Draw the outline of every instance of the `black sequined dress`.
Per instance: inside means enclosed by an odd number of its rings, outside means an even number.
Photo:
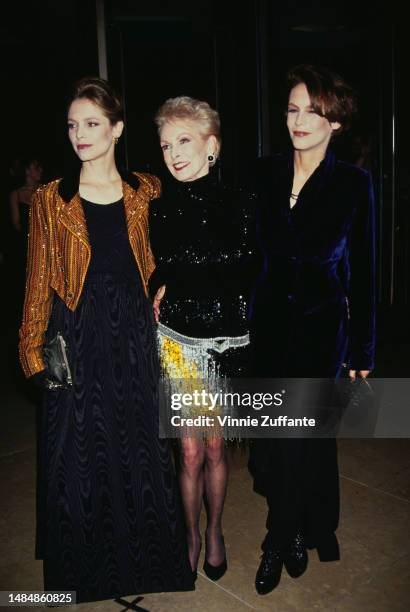
[[[192,575],[187,557],[182,511],[179,505],[168,441],[158,437],[158,362],[151,303],[145,296],[136,263],[129,242],[122,200],[105,206],[82,201],[92,252],[91,260],[78,307],[73,312],[56,296],[47,334],[49,340],[59,330],[67,340],[74,384],[73,389],[46,393],[44,419],[46,482],[47,491],[44,535],[44,574],[46,590],[76,590],[78,601],[100,600],[141,593],[192,589]]]
[[[161,353],[162,365],[176,377],[184,377],[188,370],[192,371],[192,358],[197,376],[206,376],[207,370],[212,369],[219,375],[233,377],[246,375],[249,357],[248,320],[249,297],[256,273],[254,223],[254,195],[244,190],[231,188],[219,183],[215,171],[192,182],[180,182],[172,178],[164,186],[164,195],[150,205],[150,238],[157,267],[150,280],[150,290],[153,297],[160,285],[166,285],[166,293],[161,303],[160,320],[160,339],[165,326],[166,343],[161,342]],[[201,340],[197,350],[185,351],[184,337]],[[175,349],[174,340],[178,343],[188,361],[184,360],[174,363]]]

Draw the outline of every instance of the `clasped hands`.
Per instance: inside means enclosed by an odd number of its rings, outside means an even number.
[[[371,371],[369,370],[354,370],[350,369],[349,372],[349,377],[352,381],[356,380],[357,376],[361,378],[367,378],[369,375]]]

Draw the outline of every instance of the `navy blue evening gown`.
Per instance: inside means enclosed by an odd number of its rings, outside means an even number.
[[[168,441],[158,438],[158,416],[157,401],[159,369],[151,304],[145,295],[127,234],[123,200],[107,205],[95,204],[82,200],[92,252],[92,257],[78,307],[73,313],[56,294],[47,334],[49,340],[60,330],[67,341],[74,384],[72,389],[45,393],[43,444],[45,451],[46,506],[44,520],[44,574],[46,590],[73,590],[77,592],[77,601],[101,600],[130,594],[193,589],[192,576],[187,556],[182,512],[179,503]]]

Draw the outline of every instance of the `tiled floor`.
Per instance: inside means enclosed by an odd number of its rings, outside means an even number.
[[[152,612],[178,611],[219,612],[254,610],[273,610],[281,612],[306,610],[371,611],[406,611],[410,609],[410,440],[343,440],[339,441],[340,457],[342,512],[339,533],[342,555],[341,562],[324,564],[319,562],[315,553],[311,553],[308,571],[296,581],[283,574],[279,587],[267,596],[258,596],[253,585],[255,571],[259,562],[259,545],[264,533],[265,500],[253,493],[251,480],[246,467],[246,455],[240,450],[232,458],[230,482],[224,517],[224,527],[229,567],[224,577],[217,584],[208,580],[201,569],[203,558],[202,553],[196,592],[188,593],[146,595],[140,605]],[[42,563],[33,559],[35,496],[35,411],[31,404],[13,391],[2,400],[2,428],[0,432],[0,470],[1,484],[0,507],[0,590],[42,589]],[[126,608],[110,600],[74,607],[82,611],[120,612]]]

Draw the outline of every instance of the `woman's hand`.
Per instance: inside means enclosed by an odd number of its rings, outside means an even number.
[[[154,318],[157,324],[159,321],[160,309],[160,305],[161,301],[164,296],[166,289],[166,285],[162,285],[158,290],[154,298],[153,303]]]
[[[349,370],[349,377],[351,380],[355,380],[357,375],[358,375],[362,378],[366,378],[369,376],[370,372],[370,370]]]
[[[54,390],[58,389],[62,387],[61,383],[53,378],[53,377],[49,372],[47,368],[46,368],[41,371],[34,374],[29,379],[34,385],[43,390]]]

